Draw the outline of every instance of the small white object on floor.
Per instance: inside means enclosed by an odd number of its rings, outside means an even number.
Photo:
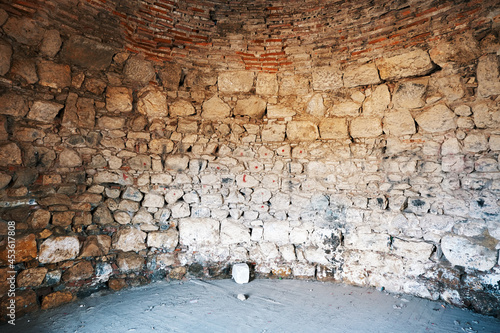
[[[234,264],[232,268],[232,277],[236,283],[240,284],[244,284],[249,282],[249,277],[250,273],[249,266],[245,263],[241,263],[237,264]]]
[[[239,300],[244,301],[247,299],[247,296],[243,294],[238,294],[237,297]]]

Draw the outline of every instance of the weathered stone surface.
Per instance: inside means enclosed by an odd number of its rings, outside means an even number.
[[[286,125],[282,124],[268,124],[263,128],[261,136],[263,142],[280,142],[284,141],[286,128]]]
[[[252,89],[253,85],[254,77],[254,73],[249,71],[238,71],[234,72],[224,72],[219,74],[218,81],[218,88],[220,92],[227,93],[244,92],[248,92]]]
[[[70,282],[75,281],[87,279],[91,277],[94,273],[94,269],[92,265],[89,261],[82,261],[67,269],[62,276],[62,280],[66,282]]]
[[[388,87],[385,85],[379,85],[372,93],[369,97],[364,100],[363,107],[363,115],[367,116],[376,117],[383,117],[386,110],[391,100],[391,96]]]
[[[105,205],[101,205],[94,211],[93,216],[93,222],[100,225],[104,225],[113,223],[114,221],[110,211],[109,210]]]
[[[187,203],[183,202],[177,202],[171,206],[171,214],[172,218],[182,218],[190,216],[191,212],[190,211],[190,207]]]
[[[278,245],[289,244],[289,221],[266,221],[264,224],[264,240],[274,243]]]
[[[498,170],[498,163],[496,159],[490,158],[479,158],[475,163],[475,170],[479,172],[497,172]]]
[[[116,52],[114,48],[108,45],[77,35],[72,35],[66,43],[65,41],[61,55],[64,59],[71,64],[94,70],[104,70],[108,68]]]
[[[481,52],[479,48],[479,44],[470,31],[468,31],[455,35],[451,41],[441,40],[429,52],[431,58],[433,62],[442,67],[447,66],[451,63],[456,63],[462,65],[469,64],[480,56]]]
[[[12,53],[13,53],[11,45],[6,41],[2,39],[0,39],[0,75],[4,75],[9,72],[9,71],[11,67],[11,61]]]
[[[489,144],[490,150],[495,151],[499,151],[500,149],[500,135],[491,135],[489,139]],[[0,187],[1,189],[1,185]]]
[[[239,222],[235,221],[227,220],[222,220],[220,228],[220,239],[222,244],[226,245],[244,243],[248,244],[250,241],[250,234],[249,229]]]
[[[36,128],[28,127],[18,127],[16,126],[13,132],[13,139],[16,141],[32,142],[39,139],[43,138],[46,134],[41,130]]]
[[[37,63],[39,82],[39,84],[45,86],[57,89],[63,89],[71,85],[71,70],[69,65],[59,64],[50,61],[42,60]]]
[[[128,112],[132,111],[133,105],[132,106],[133,101],[132,90],[127,87],[117,87],[109,86],[106,91],[106,109],[111,112]]]
[[[6,187],[10,182],[12,178],[11,176],[5,173],[1,172],[0,173],[0,190]]]
[[[116,233],[112,237],[112,245],[113,249],[120,250],[124,252],[133,251],[140,251],[146,248],[145,240],[146,238],[146,233],[142,231],[132,227],[128,228],[121,229]]]
[[[192,115],[196,113],[196,111],[194,107],[189,101],[183,100],[176,100],[175,102],[170,105],[170,116],[175,116],[182,117]]]
[[[319,129],[321,137],[321,139],[346,139],[348,136],[348,131],[347,122],[345,118],[324,118],[319,125]]]
[[[408,110],[402,109],[400,110],[395,110],[391,112],[387,112],[384,117],[383,122],[383,129],[385,133],[396,136],[409,135],[416,133],[415,121]]]
[[[345,87],[353,87],[365,85],[377,84],[381,82],[377,68],[372,62],[371,64],[359,65],[353,65],[346,68],[344,72],[343,79]]]
[[[16,235],[15,242],[15,258],[14,263],[26,262],[36,258],[37,254],[37,248],[35,236],[34,234],[28,234],[26,235]],[[8,261],[8,241],[5,237],[0,243],[0,265],[5,265],[12,263]]]
[[[461,236],[451,235],[447,235],[441,239],[441,247],[444,255],[452,264],[482,271],[489,271],[497,262],[497,251],[490,245],[484,244],[479,241],[472,238],[468,238]]]
[[[353,138],[367,138],[379,136],[382,132],[382,124],[380,118],[372,118],[358,117],[351,121],[350,129],[350,133]]]
[[[47,101],[38,100],[34,102],[27,116],[28,119],[35,120],[43,122],[47,122],[49,123],[54,121],[54,119],[62,108],[65,106],[58,103]]]
[[[51,30],[46,30],[42,42],[40,46],[40,53],[48,57],[54,57],[59,51],[62,44],[62,41],[58,30],[53,29]]]
[[[423,107],[425,104],[423,97],[426,91],[428,83],[428,78],[420,78],[412,80],[400,82],[396,85],[395,90],[393,96],[393,102],[394,108],[401,108],[410,109]]]
[[[98,124],[97,124],[99,128],[108,130],[121,129],[125,126],[125,119],[121,117],[113,117],[103,116],[98,119]]]
[[[159,72],[159,76],[161,80],[164,87],[168,90],[178,90],[182,74],[182,69],[180,65],[173,63],[166,63],[163,68]]]
[[[111,237],[107,235],[89,235],[86,239],[83,245],[80,257],[95,257],[104,256],[108,254],[111,247]]]
[[[295,95],[299,96],[307,94],[309,91],[309,80],[307,76],[301,75],[288,75],[282,77],[280,86],[279,91],[279,95],[284,96],[291,95]]]
[[[149,247],[154,247],[165,250],[170,251],[174,251],[178,243],[179,238],[179,234],[175,228],[170,228],[165,232],[151,232],[148,234],[147,245]]]
[[[34,20],[30,19],[26,17],[22,17],[10,16],[3,28],[6,34],[15,39],[18,43],[34,46],[38,45],[41,41],[44,35],[45,30]]]
[[[45,310],[48,309],[57,307],[63,304],[71,302],[75,300],[76,298],[74,295],[67,291],[56,291],[45,296],[42,301],[41,309]]]
[[[188,168],[189,161],[189,157],[185,155],[169,155],[165,161],[165,170],[170,171],[182,172]]]
[[[259,72],[257,75],[256,88],[256,93],[259,95],[267,95],[265,96],[273,95],[277,95],[278,93],[278,82],[276,74]]]
[[[126,63],[123,72],[127,81],[138,84],[142,85],[146,85],[150,81],[154,80],[155,74],[156,76],[155,70],[151,62],[144,60],[144,57],[141,55],[137,55],[129,58]]]
[[[62,122],[64,126],[72,128],[84,128],[93,129],[95,124],[95,113],[94,100],[90,98],[79,98],[77,94],[69,93],[67,98],[64,112]]]
[[[418,115],[415,119],[420,127],[426,131],[432,133],[441,132],[445,132],[449,130],[456,129],[456,123],[454,114],[447,106],[443,104],[439,104],[426,110]]]
[[[227,118],[230,114],[231,108],[217,96],[213,96],[213,97],[203,103],[202,107],[203,111],[201,115],[203,119],[212,120],[221,120]]]
[[[117,258],[117,264],[121,272],[125,273],[132,272],[137,272],[142,270],[144,266],[145,260],[143,256],[139,254],[132,252],[128,252],[124,253],[120,253]]]
[[[463,141],[464,146],[464,150],[467,152],[473,152],[475,153],[487,150],[488,146],[488,142],[486,137],[483,133],[479,132],[473,132],[468,134],[466,138]]]
[[[324,66],[322,67],[314,67],[312,74],[312,86],[313,90],[325,91],[337,89],[343,87],[342,74],[340,70],[339,66]]]
[[[75,212],[71,211],[66,211],[64,212],[54,212],[52,216],[52,224],[55,226],[68,226],[72,223]]]
[[[457,154],[461,153],[462,150],[460,144],[456,138],[451,138],[445,141],[444,141],[441,147],[441,154],[444,155],[450,155]]]
[[[155,193],[147,193],[144,198],[144,200],[141,204],[145,207],[150,207],[154,208],[155,207],[160,208],[164,206],[165,205],[165,201],[163,196]]]
[[[247,117],[253,118],[260,119],[264,116],[267,104],[266,101],[256,96],[252,96],[246,99],[240,99],[238,100],[234,110],[234,115],[249,116]]]
[[[16,144],[11,142],[0,146],[0,166],[16,165],[20,165],[22,162],[21,150],[20,149]]]
[[[154,139],[150,141],[148,145],[149,147],[150,152],[156,154],[166,154],[172,152],[174,145],[173,141],[163,138],[161,139]]]
[[[434,82],[438,86],[440,92],[445,96],[448,101],[453,101],[457,100],[461,98],[465,95],[465,88],[462,82],[461,75],[446,75],[448,76],[435,78]]]
[[[26,83],[31,84],[38,82],[38,76],[36,67],[35,60],[31,58],[15,57],[12,61],[11,73],[14,77],[18,77],[26,81]]]
[[[498,55],[493,54],[489,54],[484,56],[480,58],[477,68],[478,92],[480,96],[484,97],[488,97],[492,95],[496,95],[500,94],[500,78],[499,63],[499,59]]]
[[[268,104],[267,107],[267,118],[282,118],[291,117],[295,115],[296,113],[294,110],[286,106],[282,105],[274,105]]]
[[[0,114],[2,114],[17,117],[24,117],[27,113],[29,109],[24,97],[16,93],[12,92],[8,92],[0,95]]]
[[[108,280],[108,286],[111,290],[118,291],[128,286],[128,285],[125,279],[121,278],[113,278]]]
[[[434,67],[428,53],[419,49],[389,58],[382,58],[377,60],[376,63],[380,76],[384,80],[389,80],[398,79],[406,77],[417,76],[428,74]]]
[[[288,123],[286,133],[287,138],[292,141],[312,141],[316,140],[319,136],[318,128],[314,123],[307,121],[293,121]]]
[[[306,107],[306,112],[311,115],[317,117],[323,117],[325,113],[326,109],[325,105],[324,104],[323,98],[321,94],[315,94],[309,101]]]
[[[179,221],[179,243],[182,245],[186,245],[192,248],[214,245],[219,242],[219,222],[213,219],[207,218],[184,218]]]
[[[389,235],[372,233],[368,234],[356,234],[352,233],[346,235],[344,239],[344,244],[346,248],[359,250],[366,251],[389,252],[390,239]]]
[[[43,267],[39,267],[35,268],[30,268],[22,271],[18,274],[17,279],[17,287],[36,287],[42,284],[42,283],[45,278],[46,273],[48,272],[47,268]]]
[[[142,91],[137,104],[137,108],[140,113],[147,116],[149,118],[155,118],[168,116],[168,107],[166,98],[166,94],[162,91],[158,89],[152,88],[148,88]]]
[[[74,236],[58,236],[56,237],[51,237],[46,240],[42,243],[40,247],[40,251],[38,259],[41,263],[57,263],[66,260],[70,260],[75,258],[78,256],[80,249],[80,244],[78,238]]]
[[[79,154],[75,151],[69,148],[65,148],[59,155],[59,157],[58,162],[61,167],[76,167],[82,165],[82,160]]]
[[[359,115],[359,110],[361,106],[360,104],[354,102],[348,101],[349,102],[344,102],[336,104],[329,109],[329,113],[333,116],[340,117],[350,116],[351,117],[355,117]]]

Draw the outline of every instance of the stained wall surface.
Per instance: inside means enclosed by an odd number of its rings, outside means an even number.
[[[370,286],[445,301],[491,315],[499,315],[500,165],[500,107],[499,38],[500,8],[496,1],[208,1],[3,1],[0,8],[0,277],[1,313],[6,314],[10,278],[14,269],[18,314],[54,307],[104,288],[119,289],[161,279],[229,277],[231,263],[248,262],[256,276],[314,279]],[[16,258],[9,259],[9,230],[15,239]]]

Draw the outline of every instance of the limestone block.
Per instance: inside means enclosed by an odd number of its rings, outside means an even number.
[[[4,32],[9,36],[15,39],[19,43],[31,46],[36,46],[42,41],[45,31],[36,21],[24,16],[22,17],[10,16],[6,22],[3,27]]]
[[[435,245],[428,243],[424,242],[404,241],[394,237],[392,244],[392,250],[394,254],[407,258],[413,261],[417,261],[424,262],[428,260],[432,253]]]
[[[305,95],[309,93],[309,78],[303,75],[288,75],[282,77],[280,86],[279,91],[279,95],[282,96],[295,95],[300,96]]]
[[[383,84],[378,86],[377,87],[368,98],[365,99],[363,105],[363,115],[367,116],[376,117],[383,117],[386,110],[391,100],[391,96],[387,85]]]
[[[143,256],[139,254],[132,252],[128,252],[124,253],[119,253],[117,259],[117,264],[119,269],[121,273],[137,272],[143,270],[145,260]]]
[[[498,170],[498,163],[496,159],[490,158],[479,158],[475,163],[475,170],[479,172],[497,172]]]
[[[11,142],[0,146],[0,166],[17,165],[23,164],[22,163],[22,157],[20,148],[14,143]]]
[[[80,249],[80,243],[77,236],[58,236],[56,237],[51,237],[45,240],[40,246],[40,250],[38,260],[42,263],[57,263],[62,261],[74,259],[78,256]]]
[[[142,170],[146,171],[151,169],[151,157],[146,155],[137,155],[139,156],[132,157],[128,162],[129,165],[131,169],[142,171]]]
[[[31,214],[28,220],[28,225],[33,229],[41,229],[45,228],[48,224],[50,220],[52,214],[48,211],[43,209],[39,209],[37,210]]]
[[[150,81],[154,80],[156,74],[152,63],[144,59],[143,55],[137,55],[129,58],[126,63],[123,72],[127,81],[138,84],[143,85],[147,85]]]
[[[7,115],[15,117],[24,117],[27,113],[29,111],[28,106],[26,102],[24,97],[16,93],[12,92],[8,92],[0,95],[0,114]]]
[[[292,262],[296,260],[297,259],[295,253],[295,247],[291,244],[287,244],[279,247],[279,251],[281,254],[284,260],[288,262]]]
[[[168,204],[172,204],[176,202],[182,197],[184,196],[184,191],[181,189],[170,189],[165,195],[165,199]],[[196,196],[197,199],[198,197],[195,191],[194,193]],[[185,199],[184,200],[187,202]]]
[[[150,192],[151,193],[146,193],[144,199],[141,206],[154,208],[159,208],[163,207],[165,203],[165,199],[162,195]]]
[[[312,75],[312,86],[313,90],[324,91],[337,89],[343,87],[342,73],[339,66],[325,66],[321,67],[314,67]]]
[[[455,108],[454,110],[455,114],[459,116],[466,117],[470,116],[472,113],[470,106],[463,104],[465,105],[460,105]]]
[[[249,282],[250,275],[250,271],[249,266],[245,263],[241,263],[237,264],[232,265],[232,277],[236,283],[240,284],[244,284]]]
[[[207,218],[184,218],[179,221],[179,242],[181,245],[185,245],[196,248],[197,247],[210,246],[219,243],[219,222],[213,219]]]
[[[421,197],[410,197],[412,198],[408,198],[408,202],[407,211],[410,212],[420,215],[427,213],[429,210],[431,205],[428,199]]]
[[[443,142],[443,143],[441,147],[441,155],[449,155],[460,154],[462,151],[461,147],[457,139],[455,138],[450,138]]]
[[[55,56],[59,51],[61,47],[62,43],[61,37],[59,31],[55,30],[56,29],[53,29],[45,31],[44,36],[42,42],[40,46],[40,53],[41,53],[46,56],[51,58]]]
[[[83,245],[80,257],[95,257],[104,256],[108,254],[111,247],[111,237],[107,235],[89,235],[86,239]]]
[[[420,76],[428,74],[434,67],[428,53],[422,50],[418,49],[413,51],[399,55],[387,58],[377,59],[376,64],[382,80],[391,80],[414,76]]]
[[[227,93],[248,92],[252,89],[253,85],[254,77],[254,73],[249,71],[235,71],[233,72],[224,72],[219,74],[218,81],[218,88],[220,92]]]
[[[423,230],[429,230],[435,233],[439,233],[443,232],[450,231],[454,224],[454,220],[453,217],[445,215],[427,214],[420,220],[420,225]]]
[[[222,206],[223,202],[223,198],[222,195],[218,194],[204,194],[202,195],[201,196],[201,205],[204,206],[214,207],[218,207]]]
[[[104,225],[113,223],[114,221],[110,211],[109,210],[105,205],[99,205],[93,213],[93,223],[99,224],[100,225]]]
[[[191,216],[190,207],[187,203],[183,202],[178,202],[176,203],[169,208],[171,208],[171,212],[172,218],[181,218]]]
[[[467,136],[463,141],[464,147],[464,151],[468,152],[472,152],[475,153],[484,151],[488,149],[488,143],[487,139],[485,135],[479,132],[472,132],[467,135]]]
[[[428,109],[418,115],[415,119],[420,127],[424,130],[431,133],[444,132],[456,129],[457,125],[456,126],[455,115],[447,106],[443,104],[439,104]]]
[[[434,47],[429,51],[432,61],[442,67],[449,66],[449,63],[469,64],[478,58],[481,53],[478,42],[471,32],[467,31],[462,33],[458,34],[453,37],[452,41],[440,40],[435,47]]]
[[[109,86],[106,90],[106,109],[111,112],[128,112],[132,111],[133,105],[132,106],[133,101],[132,90],[127,87],[119,87]]]
[[[359,86],[377,84],[381,82],[376,66],[372,63],[368,64],[360,65],[353,65],[346,68],[343,76],[344,86],[349,88]]]
[[[280,105],[268,104],[267,107],[267,118],[271,119],[278,118],[282,118],[293,117],[296,113],[294,110],[284,105]]]
[[[499,59],[498,55],[494,54],[488,54],[480,58],[477,67],[478,94],[483,97],[488,97],[492,95],[500,95],[500,80],[499,63]]]
[[[239,99],[236,104],[234,111],[234,115],[247,116],[251,118],[262,119],[265,113],[267,102],[266,101],[256,96],[252,96],[246,99]]]
[[[174,147],[174,143],[170,139],[162,138],[160,139],[152,139],[148,144],[150,152],[154,154],[166,154],[171,153]]]
[[[256,88],[256,93],[259,95],[264,95],[268,96],[277,95],[278,93],[278,83],[276,74],[259,72],[257,75]]]
[[[464,156],[462,155],[448,155],[442,157],[442,171],[444,172],[448,172],[459,173],[464,171],[465,167],[465,163]]]
[[[161,249],[164,249],[168,251],[174,251],[178,243],[179,239],[179,235],[178,231],[174,228],[170,228],[164,232],[163,231],[159,232],[152,232],[148,233],[147,244],[148,247],[153,247]]]
[[[58,64],[50,61],[42,60],[37,63],[39,82],[39,84],[45,86],[57,89],[63,89],[71,85],[71,70],[69,66],[70,65]]]
[[[323,249],[313,246],[307,246],[304,251],[304,255],[306,260],[310,263],[325,265],[329,264],[329,262],[325,256],[325,252]]]
[[[389,246],[390,239],[389,235],[384,234],[370,233],[369,234],[365,233],[349,233],[345,235],[344,242],[345,247],[349,249],[353,249],[365,251],[389,252]]]
[[[259,188],[255,188],[254,191],[251,196],[251,201],[254,203],[261,204],[265,202],[268,202],[271,197],[271,193],[269,189],[261,187]]]
[[[39,129],[28,127],[20,127],[16,126],[12,134],[13,139],[16,141],[32,142],[39,139],[43,138],[45,135],[45,133]]]
[[[48,271],[48,269],[44,267],[39,267],[35,268],[31,268],[21,271],[18,275],[16,280],[18,287],[36,287],[40,286],[44,279]]]
[[[127,187],[125,191],[123,192],[122,197],[123,199],[130,200],[134,201],[139,202],[143,199],[143,194],[137,189],[133,187]]]
[[[441,239],[441,247],[444,255],[451,263],[453,265],[463,266],[467,268],[475,269],[481,271],[489,271],[497,262],[497,250],[489,247],[492,245],[482,244],[480,240],[453,235],[447,235]]]
[[[489,108],[487,104],[481,103],[482,104],[477,104],[473,106],[473,116],[474,122],[477,128],[484,128],[495,127],[500,125],[500,118],[498,114],[494,108]]]
[[[351,122],[350,133],[353,138],[365,138],[376,137],[382,134],[382,124],[380,119],[376,118],[371,118],[360,117],[354,118]]]
[[[89,39],[79,35],[72,35],[66,43],[65,41],[61,54],[63,59],[71,64],[86,68],[93,70],[106,70],[110,65],[116,50],[112,47],[106,44],[100,43],[94,40]]]
[[[193,106],[189,101],[185,100],[179,99],[170,105],[170,115],[173,117],[177,116],[178,117],[183,117],[195,114],[196,112],[195,108]]]
[[[68,168],[76,167],[82,165],[82,159],[78,153],[72,149],[68,148],[66,148],[59,154],[59,158],[58,160],[59,166],[64,167],[70,167]]]
[[[120,211],[118,210],[114,212],[113,215],[114,220],[120,224],[125,225],[130,223],[131,222],[131,218],[129,213],[124,211]]]
[[[383,131],[387,134],[397,136],[399,136],[415,134],[416,132],[415,122],[409,111],[405,109],[401,109],[399,110],[394,110],[385,114],[383,121]]]
[[[133,217],[131,222],[134,224],[153,224],[153,218],[151,214],[143,207],[141,207]],[[142,225],[141,228],[143,227]]]
[[[69,282],[88,279],[89,278],[94,274],[94,269],[92,265],[89,261],[82,261],[69,268],[69,269],[65,271],[61,279],[65,282]]]
[[[146,238],[146,233],[132,227],[120,229],[112,236],[112,245],[113,249],[120,250],[124,252],[133,251],[137,252],[142,250],[146,248],[145,240]]]
[[[33,84],[38,82],[38,76],[36,68],[35,60],[31,58],[16,57],[12,59],[11,73],[12,75],[20,77],[25,80],[29,84]]]
[[[393,96],[393,102],[394,108],[412,109],[417,108],[423,107],[425,104],[424,98],[423,98],[427,88],[428,82],[428,78],[420,78],[407,81],[399,82],[397,84]]]
[[[319,134],[318,129],[316,125],[309,121],[292,121],[287,124],[286,134],[287,138],[291,141],[313,141],[319,138]]]
[[[439,91],[445,96],[448,101],[454,101],[459,99],[463,97],[465,93],[465,89],[460,75],[449,75],[444,77],[435,78],[435,83],[439,89]]]
[[[168,185],[172,183],[173,179],[171,175],[166,173],[162,173],[158,174],[155,174],[151,175],[151,184],[155,184]]]
[[[250,243],[250,230],[241,223],[235,220],[228,220],[226,219],[221,221],[220,232],[220,239],[222,244],[225,245],[245,243],[246,244]]]
[[[319,125],[319,130],[321,139],[346,139],[348,136],[348,130],[346,118],[324,118]]]
[[[165,170],[168,171],[172,171],[181,172],[187,169],[188,167],[189,161],[189,157],[185,155],[169,155],[165,161]]]
[[[269,221],[264,221],[264,240],[281,245],[289,243],[289,235],[290,227],[288,221]]]
[[[326,108],[324,104],[323,98],[321,94],[315,94],[309,101],[307,104],[306,109],[306,113],[316,117],[323,117],[325,113],[326,109]]]
[[[137,105],[138,112],[150,118],[155,118],[168,116],[168,109],[166,97],[166,93],[161,90],[153,88],[148,88],[141,92]]]
[[[28,119],[49,123],[54,121],[54,119],[62,108],[65,106],[58,103],[47,101],[38,100],[33,103],[27,116]]]
[[[333,116],[338,117],[346,117],[344,116],[354,117],[358,116],[361,105],[355,102],[349,101],[348,102],[344,102],[336,104],[329,109],[329,113]]]
[[[491,135],[489,138],[489,146],[490,150],[495,151],[499,151],[500,149],[500,135]],[[1,189],[1,185],[0,187]]]
[[[11,61],[12,53],[13,53],[11,45],[6,41],[4,39],[0,39],[0,75],[2,76],[9,72],[9,71],[11,67]]]
[[[475,125],[473,118],[469,117],[459,117],[457,120],[457,127],[463,129],[472,129],[476,126]]]
[[[213,96],[213,97],[203,103],[202,107],[203,111],[201,115],[203,119],[212,120],[221,120],[227,118],[230,114],[231,109],[229,105],[228,105],[217,96]]]
[[[182,69],[180,65],[173,63],[165,63],[162,68],[159,72],[159,76],[161,80],[164,87],[168,90],[174,90],[172,91],[178,90],[180,81],[182,74]]]

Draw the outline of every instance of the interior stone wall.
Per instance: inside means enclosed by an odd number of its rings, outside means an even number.
[[[231,263],[249,262],[255,276],[314,279],[370,286],[444,301],[491,315],[499,315],[500,168],[500,93],[498,24],[500,11],[495,1],[364,2],[296,1],[289,5],[237,1],[40,1],[5,1],[0,8],[0,309],[5,320],[11,276],[15,272],[17,314],[54,307],[106,287],[114,290],[162,279],[229,277]],[[10,237],[15,238],[16,256],[9,259]],[[169,21],[171,27],[153,27]]]

